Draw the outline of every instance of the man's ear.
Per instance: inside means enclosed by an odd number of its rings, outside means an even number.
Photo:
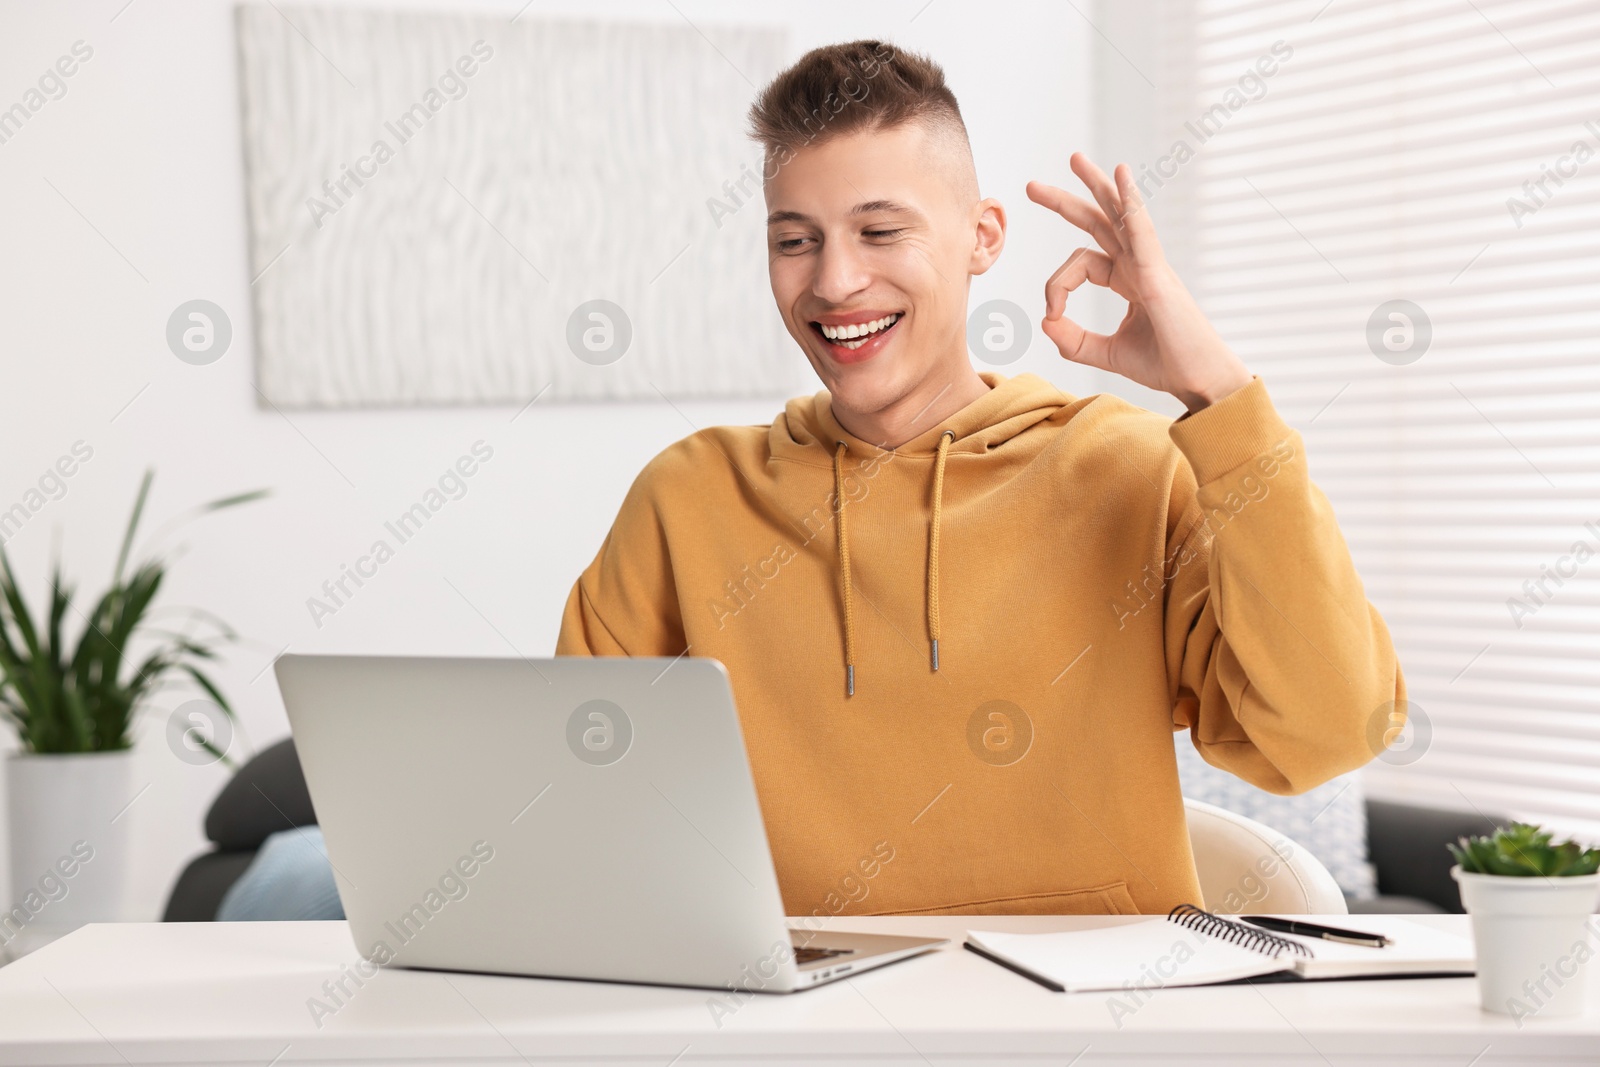
[[[969,274],[976,275],[985,273],[998,259],[1005,243],[1006,215],[1004,207],[996,198],[986,198],[974,206],[975,219],[974,230],[975,242],[969,265]]]

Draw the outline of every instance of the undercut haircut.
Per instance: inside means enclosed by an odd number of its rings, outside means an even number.
[[[883,41],[864,39],[814,48],[781,73],[758,95],[749,112],[749,136],[764,147],[765,179],[770,179],[799,149],[840,135],[912,125],[922,127],[949,161],[952,179],[965,199],[977,200],[976,175],[968,136],[956,97],[947,85],[942,67],[924,55],[895,49]]]

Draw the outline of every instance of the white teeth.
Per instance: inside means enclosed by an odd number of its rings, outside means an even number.
[[[900,316],[898,312],[871,322],[841,326],[834,326],[819,324],[822,332],[827,339],[843,342],[847,339],[864,338],[894,323]],[[859,344],[854,345],[844,344],[849,348],[858,348]]]

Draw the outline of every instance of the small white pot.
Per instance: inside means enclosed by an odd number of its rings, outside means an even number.
[[[0,947],[13,959],[87,923],[123,920],[129,825],[124,811],[134,796],[131,751],[68,754],[13,753],[5,762],[10,842],[10,890],[0,922]]]
[[[1476,970],[1483,1009],[1513,1016],[1520,1026],[1525,1018],[1581,1014],[1585,1006],[1585,992],[1592,971],[1600,967],[1600,946],[1591,935],[1590,923],[1600,896],[1600,873],[1570,877],[1520,877],[1469,873],[1456,864],[1450,874],[1459,884],[1463,905],[1471,917],[1476,949]]]

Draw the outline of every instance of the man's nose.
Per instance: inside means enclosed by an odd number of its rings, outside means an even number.
[[[844,304],[851,296],[868,288],[873,278],[864,259],[850,242],[835,239],[825,241],[819,255],[817,273],[813,286],[815,294],[822,300],[831,304]]]

